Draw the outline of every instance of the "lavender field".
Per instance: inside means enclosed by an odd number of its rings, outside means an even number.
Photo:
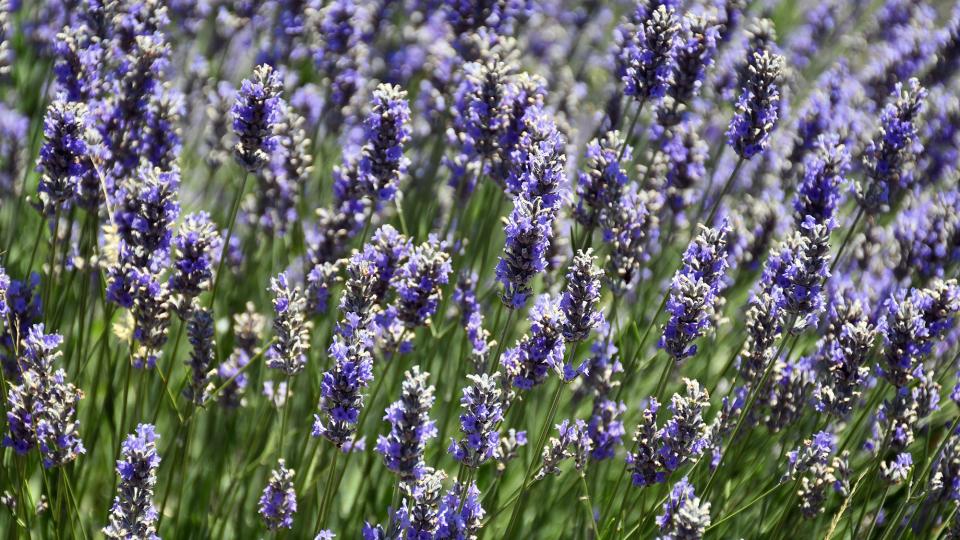
[[[671,539],[960,539],[960,2],[910,0],[0,0],[0,539]]]

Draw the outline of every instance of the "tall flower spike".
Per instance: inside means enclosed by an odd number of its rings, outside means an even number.
[[[578,419],[574,422],[564,420],[556,426],[559,437],[551,438],[543,450],[541,466],[535,476],[535,480],[540,480],[549,475],[560,475],[559,465],[568,458],[575,458],[576,468],[581,471],[585,465],[587,456],[591,450],[592,442],[587,433],[587,426],[583,420]]]
[[[829,240],[830,232],[828,224],[816,223],[812,216],[807,216],[800,230],[796,230],[772,251],[764,269],[761,279],[779,308],[788,316],[796,317],[796,326],[786,330],[792,332],[814,325],[825,308],[824,302],[823,285],[829,274]]]
[[[358,169],[358,180],[362,186],[363,192],[381,202],[387,202],[393,200],[400,180],[410,161],[403,156],[403,148],[410,138],[410,110],[405,91],[398,86],[381,84],[374,90],[370,113],[365,122],[365,135],[367,142],[362,149]]]
[[[381,435],[378,439],[376,450],[383,456],[387,468],[397,473],[402,482],[409,482],[419,478],[424,468],[424,450],[427,442],[437,434],[435,423],[429,417],[429,412],[434,402],[434,387],[427,383],[429,373],[421,372],[419,366],[415,366],[405,373],[401,391],[401,399],[393,403],[387,408],[384,419],[391,424],[391,432],[386,436]]]
[[[352,439],[363,403],[362,390],[368,386],[373,377],[373,362],[367,343],[372,339],[367,330],[358,327],[348,339],[336,334],[328,350],[328,354],[334,361],[334,366],[322,375],[320,408],[322,415],[316,415],[312,432],[313,437],[325,437],[340,449]]]
[[[681,105],[688,105],[699,95],[707,70],[713,63],[713,57],[717,49],[718,27],[710,15],[702,15],[686,14],[683,19],[681,33],[674,55],[673,72],[667,94],[673,101],[671,107],[674,111]],[[668,118],[667,125],[674,125],[680,121],[679,117]]]
[[[826,225],[829,231],[836,226],[836,211],[840,198],[840,186],[846,183],[845,175],[849,169],[849,153],[836,136],[821,136],[816,143],[816,153],[810,155],[805,162],[804,173],[793,204],[795,214],[794,219],[796,228],[802,228],[808,216],[812,218],[814,223]]]
[[[552,234],[553,214],[542,207],[542,202],[538,199],[529,199],[524,193],[514,197],[514,208],[504,227],[506,239],[504,249],[496,268],[496,278],[504,287],[501,298],[505,305],[513,310],[523,306],[531,293],[531,282],[536,275],[544,271],[547,265],[546,256]]]
[[[559,302],[547,295],[542,295],[537,300],[530,314],[531,323],[530,332],[519,341],[516,346],[504,352],[502,363],[511,378],[511,385],[522,390],[530,390],[543,383],[551,370],[564,374],[565,378],[573,378],[576,374],[564,370],[564,347],[563,326],[566,320]]]
[[[499,149],[500,138],[506,126],[508,120],[505,100],[508,66],[491,53],[486,53],[484,58],[464,65],[464,78],[456,100],[456,109],[455,126],[461,139],[462,151],[467,157],[478,156],[482,159],[492,159]]]
[[[565,340],[569,342],[583,341],[589,336],[590,332],[602,322],[603,318],[602,313],[596,309],[600,299],[600,278],[603,274],[597,267],[591,249],[576,252],[567,277],[567,284],[560,301],[560,307],[565,317],[561,331]]]
[[[267,366],[274,369],[280,369],[289,376],[295,375],[303,369],[307,360],[306,352],[309,346],[309,333],[313,322],[306,320],[306,301],[299,287],[291,287],[285,273],[281,273],[276,277],[271,279],[271,290],[274,294],[274,309],[276,313],[273,325],[278,340],[267,352]]]
[[[587,147],[586,156],[585,171],[579,173],[577,191],[578,201],[574,213],[577,222],[589,228],[599,225],[604,212],[618,201],[629,179],[625,169],[620,163],[629,163],[632,158],[632,148],[628,146],[624,147],[625,143],[618,131],[610,131],[602,138],[591,141]],[[622,149],[623,154],[622,161],[617,158]]]
[[[76,406],[84,394],[72,384],[66,381],[66,373],[61,369],[55,369],[54,363],[63,355],[59,350],[63,338],[57,334],[45,334],[43,324],[35,324],[26,331],[20,363],[19,384],[11,385],[8,394],[7,418],[10,434],[3,439],[3,446],[13,447],[18,454],[23,454],[38,446],[45,468],[64,465],[75,460],[85,449],[78,433],[79,423],[76,419]]]
[[[658,99],[664,96],[671,76],[676,35],[680,28],[674,8],[660,4],[642,23],[624,50],[626,68],[623,79],[625,86],[625,94],[641,102],[651,99]]]
[[[282,120],[281,101],[282,84],[278,74],[271,66],[264,64],[255,68],[253,79],[244,79],[232,109],[233,119],[233,129],[238,139],[234,152],[239,163],[249,172],[259,171],[270,159],[276,150],[278,142],[275,132],[276,125]]]
[[[173,241],[175,252],[175,261],[172,275],[170,279],[170,287],[172,291],[191,298],[210,288],[214,277],[214,260],[222,248],[222,240],[218,231],[206,211],[187,215]]]
[[[654,153],[653,170],[652,178],[663,178],[663,191],[665,202],[675,215],[682,215],[684,211],[691,203],[698,189],[703,189],[706,176],[706,163],[708,156],[708,146],[698,132],[700,125],[685,121],[673,127],[666,135],[659,152]]]
[[[393,287],[397,294],[397,317],[408,328],[429,325],[430,319],[437,311],[442,287],[448,283],[452,269],[449,255],[444,249],[445,245],[435,238],[431,239],[413,248],[408,259],[399,269],[392,282]]]
[[[92,174],[87,129],[87,106],[82,103],[66,102],[58,98],[49,105],[44,121],[44,143],[40,151],[37,168],[41,175],[38,187],[41,208],[44,213],[50,215],[72,202],[76,196],[87,175]]]
[[[258,511],[268,529],[274,531],[282,528],[291,529],[293,525],[293,519],[297,509],[296,495],[293,483],[295,471],[286,467],[285,460],[281,458],[278,462],[277,468],[272,471],[268,484],[264,489],[258,503]]]
[[[214,320],[211,312],[198,306],[194,306],[191,311],[190,319],[187,325],[188,338],[192,348],[189,359],[185,362],[191,371],[191,382],[184,390],[184,396],[198,406],[202,406],[213,388],[211,377],[214,372],[212,368],[215,359]]]
[[[869,368],[866,364],[877,333],[862,305],[859,301],[840,297],[831,304],[829,325],[814,357],[822,374],[813,393],[816,409],[821,412],[827,411],[841,418],[845,417],[854,407],[864,389],[864,385],[869,374]]]
[[[456,460],[471,468],[476,468],[493,457],[499,443],[499,434],[497,429],[503,418],[502,393],[500,387],[499,372],[492,374],[468,375],[467,377],[471,384],[463,389],[461,404],[465,411],[460,415],[461,432],[465,436],[459,441],[452,439],[448,450]]]
[[[609,264],[610,283],[615,293],[620,294],[630,289],[636,282],[642,266],[648,257],[646,247],[649,239],[658,233],[658,221],[656,213],[662,203],[660,195],[651,191],[639,190],[634,184],[629,188],[603,218],[603,235],[605,242],[611,244]]]
[[[661,540],[693,540],[701,538],[711,523],[710,502],[703,502],[695,494],[694,487],[685,476],[673,486],[663,506],[663,514],[657,517],[656,521],[662,535]]]
[[[121,459],[117,461],[116,467],[120,482],[110,513],[109,524],[102,531],[106,537],[119,539],[138,538],[152,540],[160,540],[156,533],[157,510],[152,500],[157,479],[157,470],[160,464],[160,457],[157,452],[156,441],[159,437],[152,424],[139,424],[134,432],[126,437],[121,449]]]
[[[664,349],[677,363],[696,354],[697,347],[691,343],[704,334],[711,325],[724,283],[725,274],[728,264],[726,237],[730,227],[725,223],[718,228],[700,227],[699,233],[687,248],[683,257],[683,265],[674,276],[666,306],[670,317],[664,328],[658,346]]]
[[[729,143],[741,159],[748,159],[765,150],[769,142],[769,138],[779,118],[780,85],[784,75],[784,57],[765,51],[752,53],[748,67],[745,84],[735,106],[736,111],[726,133]]]
[[[899,194],[912,187],[914,183],[913,171],[918,155],[924,150],[918,134],[917,121],[927,95],[926,89],[922,87],[917,79],[910,79],[906,85],[897,83],[890,102],[886,105],[881,113],[881,124],[875,139],[869,143],[864,152],[863,161],[867,185],[856,184],[856,194],[861,207],[870,215],[886,209],[899,198]]]

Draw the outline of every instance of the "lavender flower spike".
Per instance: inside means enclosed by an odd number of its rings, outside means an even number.
[[[431,238],[428,242],[416,246],[411,252],[407,261],[399,269],[392,283],[397,293],[397,317],[408,329],[429,324],[430,319],[438,308],[441,287],[448,283],[452,270],[449,254],[444,251],[444,245],[435,238]]]
[[[461,431],[465,435],[460,441],[452,440],[448,450],[456,460],[471,468],[476,468],[493,457],[499,442],[498,426],[503,419],[503,408],[499,377],[499,373],[491,374],[467,375],[472,384],[464,389],[461,404],[465,411],[460,416]]]
[[[49,105],[45,118],[43,130],[45,141],[40,151],[37,168],[41,175],[38,187],[38,193],[43,213],[50,215],[72,201],[76,197],[81,183],[87,175],[92,174],[89,154],[87,128],[87,106],[82,103],[66,102],[58,98]]]
[[[693,486],[685,476],[673,486],[667,500],[663,506],[663,515],[658,516],[656,520],[662,534],[659,540],[689,540],[701,538],[711,522],[710,513],[710,503],[701,501],[695,494]]]
[[[316,415],[312,432],[313,437],[324,437],[340,448],[351,441],[363,402],[362,390],[368,386],[373,377],[373,362],[367,343],[372,339],[368,331],[358,328],[353,331],[353,335],[348,339],[336,334],[327,354],[334,360],[334,366],[322,375],[320,408],[322,415]]]
[[[191,298],[210,288],[214,278],[214,258],[222,247],[222,241],[214,223],[205,211],[187,215],[173,241],[175,252],[174,274],[170,279],[170,287],[172,291]]]
[[[765,50],[761,52],[753,52],[749,63],[745,85],[735,106],[736,112],[726,133],[729,143],[741,159],[749,159],[766,149],[770,136],[779,118],[780,100],[780,91],[779,86],[784,76],[784,57]]]
[[[592,330],[602,323],[603,317],[596,307],[600,300],[600,278],[603,274],[596,265],[591,249],[576,252],[567,277],[567,286],[560,301],[560,308],[563,312],[565,318],[561,331],[565,340],[569,342],[583,341],[587,338]]]
[[[676,35],[680,28],[674,9],[661,4],[644,21],[623,51],[626,68],[623,77],[626,95],[631,96],[642,103],[649,99],[659,99],[665,95],[671,74]]]
[[[546,256],[552,234],[553,213],[544,210],[538,198],[531,199],[521,193],[514,198],[514,209],[504,227],[506,237],[503,254],[496,267],[496,278],[504,287],[501,298],[505,305],[512,309],[518,309],[524,305],[531,292],[531,282],[536,275],[544,271],[547,265]]]
[[[875,139],[865,148],[863,161],[868,182],[866,186],[856,185],[856,194],[861,206],[867,213],[872,214],[887,208],[898,198],[899,194],[908,189],[914,184],[913,170],[918,156],[924,148],[919,138],[916,122],[925,102],[927,92],[916,79],[910,79],[906,86],[898,82],[892,96],[893,101],[887,104],[881,114],[881,126]]]
[[[429,373],[421,372],[419,366],[415,366],[405,373],[401,393],[401,399],[393,403],[387,408],[384,419],[390,422],[391,430],[388,436],[381,435],[378,439],[376,450],[383,455],[387,468],[397,473],[403,482],[413,481],[420,477],[425,466],[423,454],[427,441],[437,435],[436,425],[429,417],[429,412],[434,402],[434,387],[427,384]]]
[[[135,432],[129,435],[123,443],[121,459],[117,461],[116,468],[121,480],[110,513],[110,524],[101,531],[109,538],[124,539],[134,538],[152,540],[159,540],[156,530],[157,510],[152,500],[157,479],[157,470],[161,461],[156,449],[156,441],[159,437],[152,424],[139,424]]]
[[[670,317],[664,328],[658,346],[666,350],[677,363],[696,354],[697,346],[690,344],[705,333],[710,325],[719,300],[728,263],[726,238],[730,227],[725,223],[718,228],[709,228],[701,225],[697,236],[686,249],[683,258],[683,266],[674,276],[666,307]]]
[[[24,341],[19,374],[20,384],[11,385],[8,393],[7,420],[11,434],[3,438],[3,446],[12,447],[19,454],[24,454],[38,446],[45,468],[63,465],[76,459],[86,451],[78,433],[79,423],[76,419],[76,406],[84,394],[72,384],[66,382],[66,373],[61,369],[54,369],[54,363],[63,355],[59,350],[63,338],[57,334],[45,334],[43,324],[35,324],[28,329]]]
[[[279,369],[283,371],[289,376],[295,375],[303,369],[307,361],[306,351],[309,346],[309,332],[312,325],[311,321],[306,320],[306,301],[299,287],[290,287],[285,273],[281,273],[271,280],[271,289],[275,295],[273,303],[276,314],[273,326],[274,330],[277,335],[277,341],[267,352],[267,366],[274,369]]]
[[[405,172],[410,161],[403,156],[403,148],[410,138],[410,110],[405,91],[396,86],[381,83],[374,91],[371,112],[365,122],[367,144],[363,147],[358,167],[358,178],[364,192],[380,201],[390,201],[394,198],[400,179]]]
[[[264,64],[255,68],[253,79],[244,79],[232,109],[233,119],[233,129],[238,139],[234,151],[236,159],[249,172],[255,172],[263,168],[277,149],[278,141],[275,133],[276,125],[282,120],[281,93],[283,88],[278,74],[271,66]]]
[[[258,511],[269,530],[274,531],[281,528],[292,528],[294,515],[297,510],[297,504],[293,481],[295,471],[286,467],[284,459],[279,459],[277,468],[271,472],[270,479],[259,500]]]

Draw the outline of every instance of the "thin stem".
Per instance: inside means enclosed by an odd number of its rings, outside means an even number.
[[[245,172],[240,188],[234,199],[229,217],[227,232],[223,242],[220,256],[208,306],[208,308],[212,308],[214,304],[223,272],[223,270],[235,226],[236,219],[245,188],[251,173]]]

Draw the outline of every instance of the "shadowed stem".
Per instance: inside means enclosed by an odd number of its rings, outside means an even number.
[[[243,180],[233,202],[229,218],[227,232],[222,245],[220,257],[217,267],[217,271],[214,280],[208,307],[212,309],[214,304],[223,272],[223,270],[235,226],[236,219],[245,188],[251,173],[247,172],[244,176]]]

